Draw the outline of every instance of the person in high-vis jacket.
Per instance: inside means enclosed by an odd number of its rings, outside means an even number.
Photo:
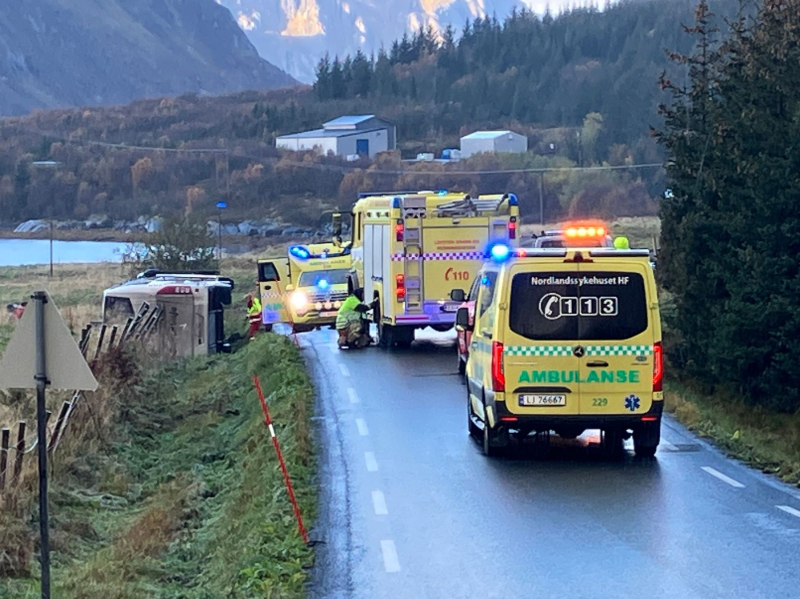
[[[363,289],[360,288],[353,291],[342,304],[337,313],[336,322],[335,326],[339,335],[338,345],[341,347],[355,344],[361,347],[369,344],[369,336],[368,321],[364,318],[364,314],[371,308],[363,303]]]
[[[258,332],[261,326],[262,320],[262,307],[259,298],[252,293],[248,293],[246,297],[247,305],[247,311],[249,323],[249,330],[248,337],[252,340]]]

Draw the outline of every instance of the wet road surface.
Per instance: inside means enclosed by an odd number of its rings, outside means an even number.
[[[621,460],[603,459],[597,446],[599,432],[589,432],[578,442],[567,443],[554,438],[549,448],[529,444],[500,459],[487,459],[467,433],[466,390],[456,373],[454,336],[424,332],[409,350],[339,351],[332,330],[298,336],[317,387],[320,454],[320,518],[313,536],[320,541],[310,596],[324,598],[588,598],[800,598],[800,492],[728,459],[670,419],[665,420],[657,459],[640,461],[629,450]]]

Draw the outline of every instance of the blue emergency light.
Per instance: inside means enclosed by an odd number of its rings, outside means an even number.
[[[296,246],[290,246],[289,253],[293,256],[302,260],[307,260],[310,256],[310,252],[306,247],[300,246],[294,245]]]
[[[509,258],[511,252],[509,246],[502,244],[499,243],[492,245],[489,251],[491,258],[497,262],[502,262]]]
[[[509,206],[517,206],[518,204],[518,199],[516,195],[512,193],[511,192],[508,196],[509,202]]]
[[[320,279],[317,283],[317,287],[321,290],[327,290],[329,286],[329,282],[325,279]]]

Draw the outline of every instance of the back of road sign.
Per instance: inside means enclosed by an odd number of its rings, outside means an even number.
[[[47,301],[44,306],[44,315],[46,370],[50,388],[69,390],[97,390],[98,384],[77,344],[49,294],[45,291]],[[10,388],[31,389],[36,387],[35,304],[30,301],[0,361],[0,388]]]

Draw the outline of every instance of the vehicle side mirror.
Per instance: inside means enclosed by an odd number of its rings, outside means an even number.
[[[461,289],[453,289],[450,293],[451,300],[458,302],[464,302],[466,298],[465,292]]]
[[[469,314],[468,308],[464,307],[465,308],[459,308],[456,313],[456,325],[466,330],[471,331],[473,327],[470,323]]]
[[[353,295],[355,288],[353,278],[350,274],[347,277],[347,289],[348,295]]]

